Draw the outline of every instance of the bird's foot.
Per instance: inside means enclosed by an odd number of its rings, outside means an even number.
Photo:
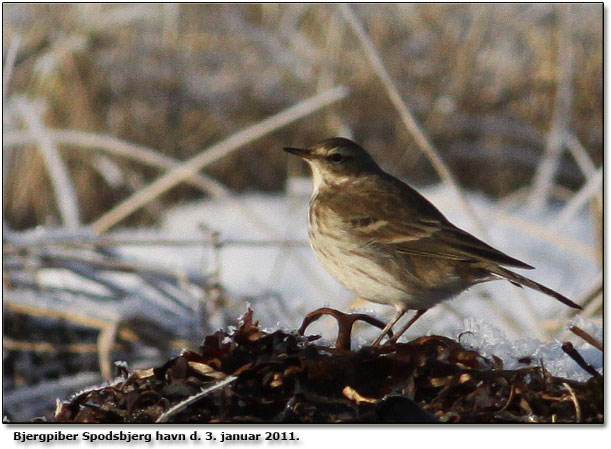
[[[306,315],[298,332],[303,335],[307,327],[312,323],[324,315],[329,315],[335,318],[338,323],[338,334],[335,346],[337,349],[350,350],[352,328],[355,322],[360,320],[384,330],[385,326],[384,323],[377,319],[368,315],[359,313],[347,314],[332,308],[324,307],[316,310]],[[389,337],[393,337],[391,331]]]

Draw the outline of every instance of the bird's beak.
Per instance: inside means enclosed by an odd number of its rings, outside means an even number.
[[[311,160],[312,159],[316,158],[316,156],[312,151],[312,150],[307,149],[303,149],[288,147],[284,147],[285,151],[298,156],[302,158]]]

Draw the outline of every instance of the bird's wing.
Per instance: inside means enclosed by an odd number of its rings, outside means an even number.
[[[354,192],[342,199],[340,194],[333,203],[344,211],[338,215],[345,217],[345,225],[350,227],[352,232],[371,244],[383,245],[403,254],[473,262],[491,262],[502,265],[530,269],[534,267],[505,254],[457,227],[447,220],[439,210],[421,195],[410,187],[402,183],[398,186],[392,184],[383,189],[369,189],[355,198]]]

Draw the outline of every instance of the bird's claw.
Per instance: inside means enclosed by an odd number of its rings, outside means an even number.
[[[309,313],[304,319],[301,326],[298,331],[303,336],[307,327],[312,323],[324,315],[329,315],[335,318],[338,323],[338,334],[335,346],[337,349],[350,350],[351,342],[351,334],[352,328],[355,322],[360,320],[384,330],[385,324],[379,320],[366,314],[359,313],[347,314],[332,308],[324,307]],[[392,332],[389,332],[389,338],[392,337]]]

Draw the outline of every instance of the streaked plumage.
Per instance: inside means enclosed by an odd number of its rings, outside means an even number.
[[[304,158],[312,168],[314,188],[309,211],[309,230],[310,242],[316,255],[325,268],[341,283],[359,297],[373,302],[393,305],[398,313],[375,343],[378,343],[392,326],[409,309],[421,311],[417,316],[438,303],[454,296],[475,284],[496,279],[506,279],[516,285],[529,287],[551,296],[571,307],[580,308],[563,295],[509,270],[505,267],[529,269],[533,267],[499,251],[450,223],[436,207],[408,185],[384,172],[364,149],[348,139],[334,137],[307,149],[284,148],[285,150]]]

